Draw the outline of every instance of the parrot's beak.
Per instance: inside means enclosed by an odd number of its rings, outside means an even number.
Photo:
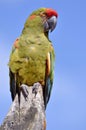
[[[50,30],[51,32],[55,29],[57,22],[57,17],[55,16],[50,17],[52,18],[47,19],[44,23],[44,31],[47,32]]]

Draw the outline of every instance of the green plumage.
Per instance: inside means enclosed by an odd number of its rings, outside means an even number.
[[[44,30],[43,23],[42,19],[39,14],[46,9],[44,7],[41,11],[41,9],[37,11],[32,13],[31,15],[27,20],[24,26],[24,28],[20,37],[19,38],[17,45],[18,46],[17,49],[14,45],[10,56],[9,65],[10,71],[15,75],[16,75],[16,82],[18,87],[22,84],[27,84],[28,86],[32,85],[36,82],[44,81],[45,83],[46,71],[46,66],[47,54],[50,53],[51,57],[51,65],[49,77],[49,81],[51,85],[49,91],[48,98],[46,102],[48,102],[50,96],[53,80],[53,76],[54,58],[54,51],[52,46],[51,43],[46,35],[45,36]],[[31,18],[32,15],[35,18]],[[12,78],[11,76],[11,80],[14,80]],[[12,89],[11,90],[12,92]]]
[[[40,81],[45,79],[45,70],[46,60],[48,52],[51,52],[52,51],[51,47],[51,43],[48,40],[44,35],[45,34],[39,34],[39,36],[35,36],[34,38],[34,35],[31,39],[30,35],[24,38],[25,37],[21,36],[19,41],[18,44],[19,48],[14,50],[11,55],[10,57],[10,61],[9,64],[10,68],[13,73],[18,73],[18,78],[19,82],[24,83],[30,85],[31,85],[35,82]]]

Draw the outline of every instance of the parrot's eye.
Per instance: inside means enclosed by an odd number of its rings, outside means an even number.
[[[43,12],[41,12],[40,15],[42,17],[46,17],[46,14]]]

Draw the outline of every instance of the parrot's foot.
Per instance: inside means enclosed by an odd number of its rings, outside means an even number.
[[[22,93],[26,101],[27,101],[28,96],[29,92],[28,94],[28,88],[27,90],[28,86],[24,84],[23,83],[20,87]]]
[[[38,91],[38,89],[40,85],[40,83],[34,83],[34,88],[33,86],[32,93],[36,94],[35,95],[35,98]]]

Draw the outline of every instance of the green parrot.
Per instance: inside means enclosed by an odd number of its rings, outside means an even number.
[[[12,51],[10,55],[9,64],[10,85],[10,89],[12,98],[12,100],[14,100],[17,93],[19,97],[20,96],[21,86],[23,91],[23,94],[25,97],[26,98],[28,94],[28,92],[25,87],[25,85],[31,86],[32,85],[37,82],[38,82],[42,85],[43,89],[44,104],[46,109],[46,107],[48,102],[49,101],[53,83],[54,69],[54,62],[55,56],[53,47],[51,42],[48,37],[48,35],[50,31],[52,32],[56,26],[58,15],[58,14],[55,10],[48,8],[40,8],[32,13],[28,18],[25,23],[23,30],[19,38],[17,38],[13,45]]]

